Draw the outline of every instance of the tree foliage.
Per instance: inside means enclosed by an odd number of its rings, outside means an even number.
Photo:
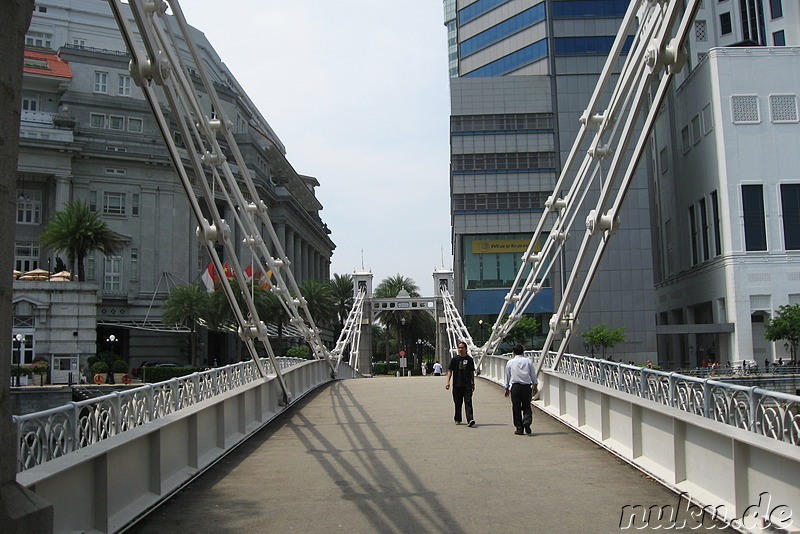
[[[600,348],[602,352],[602,357],[605,358],[607,348],[611,348],[625,340],[627,335],[623,333],[624,327],[614,328],[608,328],[606,323],[602,323],[579,335],[589,347],[593,356],[596,350]]]
[[[337,323],[336,333],[334,337],[338,338],[344,326],[346,320],[352,308],[354,299],[353,290],[353,276],[348,274],[341,275],[339,274],[334,274],[332,279],[329,281],[331,294],[336,315]]]
[[[800,304],[784,305],[780,306],[774,317],[767,323],[765,331],[765,339],[769,341],[776,341],[785,340],[789,345],[791,357],[793,361],[797,361],[797,349],[800,342]]]
[[[39,239],[41,245],[58,253],[63,253],[67,255],[70,273],[73,273],[77,263],[78,281],[85,281],[85,273],[84,262],[86,257],[91,251],[98,250],[106,255],[112,255],[117,253],[122,249],[123,243],[120,236],[114,232],[100,219],[100,215],[96,212],[91,211],[85,202],[79,200],[66,202],[63,210],[56,212],[49,220]]]
[[[197,365],[197,356],[196,352],[197,340],[197,325],[210,313],[211,298],[202,284],[197,283],[185,286],[177,286],[172,288],[162,306],[162,313],[161,318],[163,323],[169,325],[179,325],[189,328],[189,352],[191,365]]]
[[[523,315],[514,327],[509,332],[506,337],[507,340],[515,344],[524,344],[539,333],[539,323],[535,317],[528,315]]]

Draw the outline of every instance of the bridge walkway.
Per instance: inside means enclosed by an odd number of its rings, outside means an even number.
[[[479,379],[475,395],[476,427],[456,426],[452,420],[452,398],[443,377],[421,377],[388,377],[338,381],[313,392],[128,531],[141,534],[185,532],[198,533],[299,532],[310,533],[482,533],[503,531],[549,533],[618,533],[624,505],[677,506],[678,496],[603,449],[535,409],[532,436],[514,435],[509,402],[497,385]],[[697,532],[689,526],[673,526],[672,532]]]

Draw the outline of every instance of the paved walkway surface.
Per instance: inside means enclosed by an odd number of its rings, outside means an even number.
[[[324,386],[305,398],[128,531],[136,533],[398,533],[487,533],[504,531],[538,533],[619,533],[623,506],[678,506],[677,496],[590,441],[535,409],[532,436],[514,435],[509,403],[498,386],[480,379],[475,394],[475,428],[453,425],[451,393],[444,390],[444,377],[373,378],[341,381]],[[671,532],[697,532],[697,523],[680,511]],[[641,523],[630,531],[651,530]],[[689,523],[682,529],[680,523],[688,517]]]

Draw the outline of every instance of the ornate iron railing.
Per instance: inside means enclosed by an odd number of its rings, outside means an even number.
[[[170,414],[221,394],[261,379],[253,360],[201,372],[121,392],[114,392],[104,396],[79,402],[73,402],[57,408],[12,418],[18,435],[17,472],[25,470]],[[308,360],[293,358],[276,358],[280,368],[287,369]],[[263,358],[262,363],[270,376],[275,374],[270,361]]]
[[[616,362],[565,354],[560,358],[555,372],[575,377],[656,402],[674,408],[795,445],[800,445],[800,396],[786,394],[754,387],[747,387],[707,378],[699,378]],[[551,352],[545,356],[543,368],[551,370],[557,353]],[[537,360],[542,356],[537,352],[528,352]]]

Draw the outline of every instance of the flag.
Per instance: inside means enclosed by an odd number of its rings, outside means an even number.
[[[207,267],[201,276],[201,279],[205,286],[208,292],[214,291],[216,284],[220,282],[220,278],[215,269],[213,262],[209,262]],[[234,276],[233,270],[229,268],[228,262],[223,264],[223,270],[227,279]]]
[[[244,270],[243,275],[245,282],[245,283],[249,283],[252,281],[253,277],[253,265],[251,264]]]
[[[219,281],[219,276],[216,274],[215,269],[213,262],[210,262],[207,267],[202,274],[201,279],[205,286],[208,292],[213,292],[215,284]]]
[[[267,271],[266,274],[260,269],[255,273],[254,278],[258,280],[259,286],[261,289],[268,290],[271,286],[271,281],[272,271],[270,270]]]

